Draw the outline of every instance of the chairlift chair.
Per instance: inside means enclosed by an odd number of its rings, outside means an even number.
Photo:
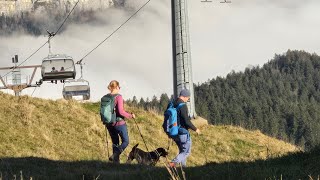
[[[75,63],[74,62],[72,57],[71,56],[57,54],[53,55],[50,55],[42,60],[42,68],[41,72],[43,81],[62,80],[71,79],[75,79],[76,75]]]
[[[82,96],[83,98],[83,100],[89,100],[90,98],[90,87],[89,82],[83,79],[79,79],[77,80],[73,80],[65,81],[63,88],[63,92],[62,92],[64,99],[69,100],[73,98],[71,97],[78,96]]]

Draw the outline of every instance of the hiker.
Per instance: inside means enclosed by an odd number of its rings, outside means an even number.
[[[59,71],[54,68],[56,67],[52,67],[52,71],[50,72],[57,72]],[[57,80],[51,80],[51,84],[52,83],[56,82],[54,83],[57,84]]]
[[[188,114],[188,109],[187,104],[186,104],[190,97],[190,91],[186,89],[182,89],[179,96],[173,103],[173,107],[176,108],[177,116],[177,135],[173,136],[168,136],[173,139],[177,145],[179,149],[179,153],[169,164],[170,167],[175,167],[177,163],[178,164],[181,162],[182,166],[186,166],[187,157],[190,155],[191,151],[191,145],[192,143],[189,131],[187,130],[191,129],[197,133],[198,134],[200,134],[200,130],[196,128],[190,120],[192,120],[191,119]],[[171,107],[169,103],[168,108]]]
[[[106,126],[109,133],[112,141],[112,145],[113,153],[109,158],[109,160],[115,163],[120,163],[119,157],[121,153],[125,150],[129,143],[129,139],[127,127],[125,119],[135,118],[135,114],[126,112],[124,109],[124,101],[121,95],[119,94],[120,88],[119,82],[115,80],[110,82],[108,88],[110,93],[102,97],[101,101],[101,105],[100,114],[102,120]],[[119,143],[119,136],[120,136],[122,143]]]

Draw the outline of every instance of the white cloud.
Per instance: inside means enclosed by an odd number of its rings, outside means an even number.
[[[219,76],[224,76],[232,70],[241,71],[250,64],[254,65],[263,64],[273,57],[274,53],[282,53],[289,49],[303,49],[310,52],[318,52],[320,39],[318,35],[320,31],[320,2],[310,0],[301,2],[296,0],[277,1],[263,0],[233,0],[233,4],[221,4],[216,1],[212,3],[202,3],[198,0],[192,0],[189,4],[190,29],[194,79],[196,83]],[[164,92],[171,94],[172,90],[172,71],[170,1],[152,1],[140,13],[104,44],[84,60],[86,64],[84,77],[90,81],[93,100],[98,100],[103,94],[107,93],[106,87],[109,81],[116,79],[120,81],[124,97],[129,98],[134,95],[148,97],[159,95]],[[107,36],[127,18],[130,12],[124,12],[117,10],[112,10],[98,16],[105,22],[103,26],[93,25],[72,25],[64,32],[56,37],[53,42],[53,51],[59,53],[66,53],[78,60]],[[43,37],[32,37],[23,35],[8,37],[0,37],[0,66],[10,66],[10,58],[15,54],[19,54],[21,60],[29,55],[47,39]],[[61,98],[62,86],[45,83],[42,87],[36,90],[35,95],[40,97],[51,98]],[[27,64],[40,64],[42,58],[47,55],[47,49],[44,48],[32,58]],[[143,0],[130,0],[130,6],[136,6],[143,3]],[[24,92],[30,94],[33,88]],[[40,78],[39,72],[36,79]]]

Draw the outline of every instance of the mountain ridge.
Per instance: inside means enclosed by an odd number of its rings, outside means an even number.
[[[289,50],[281,55],[277,55],[267,63],[260,67],[247,68],[242,72],[231,72],[224,78],[218,77],[212,79],[206,83],[195,86],[195,97],[197,113],[209,120],[210,124],[221,125],[231,125],[240,126],[250,130],[259,129],[264,133],[277,138],[297,145],[307,150],[311,149],[319,144],[319,138],[320,134],[316,133],[320,130],[320,110],[320,58],[316,53],[311,54],[304,51],[296,51]]]

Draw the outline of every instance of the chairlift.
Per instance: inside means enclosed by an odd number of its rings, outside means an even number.
[[[43,81],[62,80],[71,79],[75,79],[76,75],[75,63],[74,62],[72,57],[71,56],[56,54],[54,55],[48,55],[48,57],[44,58],[42,62],[42,70],[41,72]]]
[[[77,80],[73,80],[65,81],[63,88],[63,92],[62,92],[64,99],[69,100],[76,96],[82,96],[83,98],[83,100],[89,100],[90,98],[90,87],[89,82],[83,79],[79,79]]]
[[[52,54],[51,49],[51,40],[56,34],[53,32],[49,32],[47,29],[48,37],[49,51],[49,55],[45,58],[43,59],[42,64],[42,68],[41,73],[42,77],[42,81],[51,81],[56,80],[54,81],[60,80],[75,79],[76,75],[76,71],[75,64],[72,57],[70,56],[59,54]]]

